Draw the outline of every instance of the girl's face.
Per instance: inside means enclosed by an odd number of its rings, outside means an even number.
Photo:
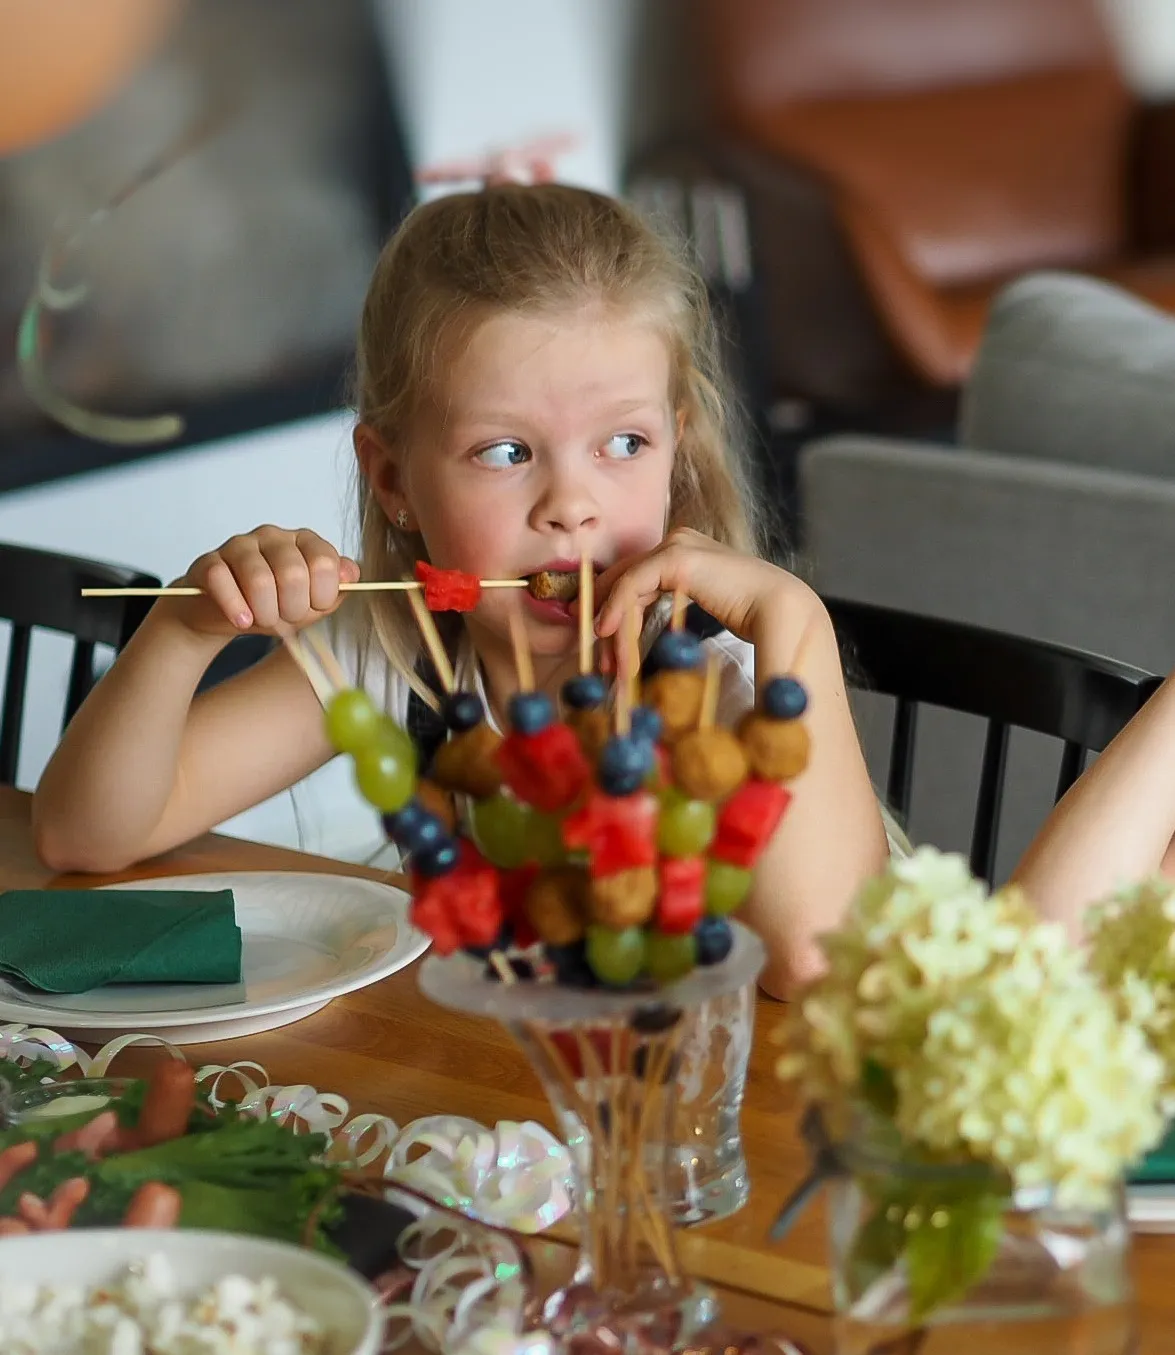
[[[433,564],[491,578],[521,577],[545,570],[577,570],[582,551],[589,553],[598,572],[625,557],[652,549],[662,540],[666,525],[676,426],[670,399],[670,358],[663,340],[650,325],[594,307],[555,316],[499,315],[481,324],[449,370],[444,405],[424,420],[401,462],[401,486]],[[508,606],[521,595],[530,643],[536,656],[562,656],[576,646],[576,624],[565,605],[539,602],[523,590],[487,590],[468,620],[478,645],[508,634]]]

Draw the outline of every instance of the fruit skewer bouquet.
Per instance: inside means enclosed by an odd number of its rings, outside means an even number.
[[[716,724],[717,671],[698,639],[680,626],[685,599],[674,598],[674,621],[653,645],[638,679],[619,683],[609,710],[607,687],[592,665],[590,564],[584,561],[577,583],[581,597],[580,672],[563,686],[559,711],[547,695],[536,690],[520,618],[513,630],[520,691],[509,701],[507,734],[494,731],[479,695],[456,687],[431,611],[472,609],[480,595],[477,578],[422,566],[422,590],[408,595],[445,692],[441,710],[450,735],[425,769],[409,736],[360,690],[340,689],[326,700],[326,725],[334,746],[353,757],[359,791],[382,815],[386,832],[402,851],[412,880],[412,920],[443,956],[463,949],[487,961],[487,973],[511,981],[552,981],[574,987],[658,985],[726,959],[734,939],[728,919],[747,898],[755,865],[791,801],[787,785],[808,765],[807,692],[795,676],[779,675],[762,684],[756,707],[733,729]]]

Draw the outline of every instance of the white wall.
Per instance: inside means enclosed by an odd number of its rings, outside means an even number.
[[[1175,0],[1099,0],[1117,39],[1124,66],[1134,88],[1149,97],[1164,98],[1175,94]]]
[[[405,120],[410,153],[417,164],[472,156],[490,148],[508,147],[548,133],[574,132],[580,140],[576,149],[559,160],[559,173],[566,181],[606,190],[615,189],[620,177],[631,39],[643,7],[639,0],[417,0],[381,0],[380,15]]]

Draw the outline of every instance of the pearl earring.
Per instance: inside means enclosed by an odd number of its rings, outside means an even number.
[[[407,530],[409,523],[409,519],[407,511],[401,507],[396,514],[395,523],[396,527],[401,530]]]

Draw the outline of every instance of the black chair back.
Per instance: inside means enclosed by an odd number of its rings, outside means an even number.
[[[1155,691],[1163,679],[1131,666],[1075,649],[959,623],[841,599],[824,598],[843,648],[849,684],[897,698],[885,796],[890,807],[904,823],[910,810],[918,707],[925,704],[983,717],[987,726],[970,850],[971,870],[989,881],[994,873],[1010,731],[1014,726],[1063,740],[1055,798],[1059,800],[1083,771],[1089,753],[1102,750]]]
[[[91,587],[159,587],[159,578],[136,570],[23,546],[0,543],[0,619],[10,622],[8,661],[0,715],[0,784],[15,783],[28,678],[32,631],[39,628],[75,637],[62,726],[70,720],[96,681],[95,654],[98,645],[121,650],[152,604],[151,598],[82,599],[81,589]]]

